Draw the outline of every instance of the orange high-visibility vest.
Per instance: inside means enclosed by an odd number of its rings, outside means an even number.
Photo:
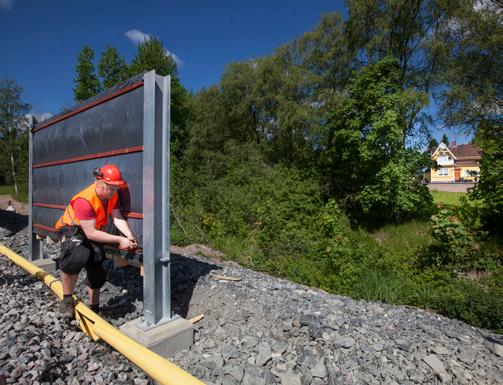
[[[66,208],[64,214],[60,217],[55,226],[57,230],[66,225],[71,226],[79,226],[80,222],[78,218],[76,218],[72,204],[77,198],[82,198],[88,201],[96,214],[96,223],[95,227],[99,230],[108,223],[108,215],[110,215],[119,198],[119,194],[115,193],[108,201],[106,212],[101,201],[95,190],[96,186],[94,183],[89,186],[77,194],[70,200],[70,204]]]

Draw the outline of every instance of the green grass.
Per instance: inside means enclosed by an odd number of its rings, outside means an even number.
[[[445,205],[453,207],[459,207],[462,205],[461,201],[461,197],[465,196],[468,194],[464,192],[452,192],[436,191],[432,191],[431,193],[433,197],[435,205],[441,202]]]
[[[0,195],[9,195],[15,200],[23,203],[27,203],[28,201],[28,193],[25,189],[21,188],[16,196],[14,189],[14,186],[6,185],[0,185]]]
[[[433,241],[428,231],[429,227],[429,222],[422,220],[412,220],[412,221],[400,224],[390,224],[383,227],[378,230],[371,233],[371,238],[385,248],[390,249],[399,253],[410,251],[420,246],[428,245]]]
[[[4,185],[0,185],[0,195],[9,195],[13,196],[14,194],[14,190],[13,186]]]

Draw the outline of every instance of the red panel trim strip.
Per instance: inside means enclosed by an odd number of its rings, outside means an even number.
[[[41,203],[36,202],[31,204],[33,205],[31,206],[38,207],[47,208],[51,208],[65,210],[67,206],[53,204]],[[143,213],[135,212],[122,212],[125,217],[128,218],[139,219],[143,219]]]
[[[32,203],[32,206],[39,207],[47,208],[51,208],[65,210],[66,208],[66,206],[60,205],[51,204],[41,203]]]
[[[139,219],[143,219],[143,213],[133,212],[128,212],[125,216],[128,218]],[[123,213],[124,215],[124,212]]]
[[[51,121],[43,122],[35,127],[32,131],[34,133],[57,123],[68,118],[78,114],[91,108],[131,91],[142,86],[143,86],[143,80],[132,84],[116,92],[98,99],[90,103],[80,107]]]
[[[56,233],[58,232],[57,229],[50,227],[38,224],[33,224],[32,227],[41,229],[49,232]],[[119,250],[123,250],[121,249],[120,249],[116,246],[111,245],[107,245],[107,247],[110,247]],[[136,253],[140,253],[144,250],[142,249],[138,249],[134,252]]]
[[[87,155],[55,161],[36,164],[37,165],[33,165],[33,169],[52,166],[71,163],[87,160],[107,157],[125,154],[139,152],[143,151],[144,147],[142,146],[135,146],[137,147],[132,147],[100,153]]]
[[[48,227],[43,225],[37,224],[33,224],[32,227],[41,229],[47,231],[55,233],[59,232],[54,228],[50,227]]]

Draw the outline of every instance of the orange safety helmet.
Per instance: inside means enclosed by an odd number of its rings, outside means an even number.
[[[108,184],[120,186],[124,185],[126,182],[123,180],[121,171],[116,165],[112,164],[107,164],[99,168],[94,170],[93,175],[98,179],[103,181]]]

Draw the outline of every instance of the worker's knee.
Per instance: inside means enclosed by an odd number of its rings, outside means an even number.
[[[106,271],[100,263],[94,264],[86,266],[87,277],[86,281],[86,285],[92,289],[100,289],[104,285],[106,281],[107,275]]]
[[[71,243],[73,242],[69,239],[64,242],[62,246],[61,258],[60,263],[60,268],[64,273],[73,275],[78,274],[86,265],[88,263],[91,252],[88,248],[81,244],[77,245]]]

